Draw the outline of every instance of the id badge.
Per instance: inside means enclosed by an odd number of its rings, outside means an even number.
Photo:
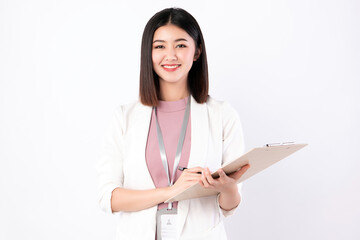
[[[166,208],[162,209],[157,211],[157,240],[175,240],[177,237],[177,209],[175,208],[171,208],[173,209],[169,210]]]

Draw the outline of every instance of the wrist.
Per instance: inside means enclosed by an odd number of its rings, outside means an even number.
[[[163,188],[164,192],[163,191],[164,201],[165,201],[173,196],[174,196],[174,190],[173,186],[174,185]]]
[[[220,192],[218,200],[219,200],[219,204],[220,208],[226,211],[229,211],[235,208],[239,205],[241,199],[240,196],[239,191],[238,193],[237,188],[236,186],[236,191],[234,187],[234,189]]]
[[[219,194],[228,195],[233,195],[238,193],[238,189],[237,184],[232,185],[234,186],[230,186],[226,188],[225,188],[219,192],[221,193]]]

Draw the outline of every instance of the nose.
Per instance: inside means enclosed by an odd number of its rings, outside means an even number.
[[[177,60],[176,52],[175,49],[171,48],[168,48],[165,54],[166,54],[165,56],[165,60],[168,61],[173,61]]]

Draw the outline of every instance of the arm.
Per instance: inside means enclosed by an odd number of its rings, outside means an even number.
[[[196,173],[202,170],[202,168],[197,167],[195,168],[188,169],[182,173],[178,180],[170,187],[153,189],[145,190],[133,190],[121,188],[117,188],[113,190],[111,200],[111,206],[112,212],[125,211],[139,211],[151,207],[155,206],[165,201],[176,194],[178,192],[183,190],[187,188],[191,185],[197,182],[201,181],[201,175]]]
[[[158,205],[166,200],[170,197],[169,192],[169,187],[165,188],[161,188],[145,190],[133,190],[121,188],[118,187],[113,190],[111,200],[111,206],[112,212],[127,211],[137,211],[152,207]]]

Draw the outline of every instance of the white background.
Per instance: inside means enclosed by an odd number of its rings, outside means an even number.
[[[229,101],[238,111],[243,123],[247,150],[271,142],[293,141],[310,144],[306,148],[250,179],[244,183],[242,204],[235,216],[225,220],[229,239],[360,239],[360,49],[360,4],[357,0],[251,1],[156,1],[56,0],[0,0],[0,239],[115,239],[115,217],[101,213],[97,203],[95,164],[99,157],[102,138],[113,111],[119,105],[135,100],[138,96],[140,45],[143,28],[152,15],[166,7],[177,6],[188,10],[198,21],[205,37],[210,71],[210,94],[216,99]]]

